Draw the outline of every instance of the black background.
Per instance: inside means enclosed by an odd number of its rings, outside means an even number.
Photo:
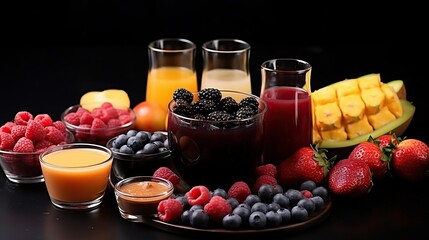
[[[405,80],[408,98],[416,107],[416,113],[406,133],[407,137],[415,137],[429,143],[428,130],[425,118],[428,110],[427,69],[426,8],[414,4],[401,2],[381,6],[359,2],[349,2],[332,4],[324,2],[257,0],[252,2],[243,0],[195,1],[162,0],[144,1],[89,1],[3,1],[0,6],[0,122],[11,121],[17,111],[27,110],[35,114],[46,113],[57,119],[67,107],[78,103],[81,95],[89,91],[115,88],[127,90],[133,106],[145,99],[146,77],[148,64],[147,44],[156,39],[168,37],[181,37],[194,41],[199,48],[197,54],[197,71],[201,74],[201,46],[203,42],[217,38],[238,38],[251,43],[250,67],[254,94],[259,95],[260,81],[260,64],[267,59],[286,57],[300,58],[313,64],[312,85],[313,91],[330,83],[371,73],[380,73],[383,82],[399,79]],[[20,186],[11,183],[1,176],[0,229],[4,239],[73,239],[105,239],[136,238],[161,239],[189,239],[151,229],[140,224],[134,224],[121,220],[111,192],[107,197],[99,211],[85,215],[63,212],[52,207],[43,184],[34,186]],[[378,185],[368,197],[354,201],[340,201],[335,204],[331,218],[317,227],[293,235],[294,239],[313,239],[317,238],[344,239],[417,238],[427,234],[428,212],[427,204],[428,196],[427,181],[421,184],[413,185],[403,183]]]

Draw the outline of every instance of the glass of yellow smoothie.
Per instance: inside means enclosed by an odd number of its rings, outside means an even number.
[[[98,207],[102,202],[106,189],[113,159],[112,151],[108,148],[100,145],[87,143],[73,143],[49,148],[41,154],[39,159],[49,196],[53,205],[61,209],[78,210],[90,210]]]

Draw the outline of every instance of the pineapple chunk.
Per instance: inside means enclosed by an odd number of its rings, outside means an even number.
[[[342,116],[341,111],[336,102],[332,102],[334,103],[330,103],[318,106],[315,106],[315,118],[316,126],[321,130],[327,130],[341,127],[342,123],[341,124]]]
[[[389,111],[388,107],[387,106],[383,106],[378,113],[370,115],[367,116],[370,123],[373,127],[375,130],[396,119],[395,115]]]
[[[373,73],[375,74],[370,74],[362,76],[357,79],[358,81],[359,87],[361,90],[373,88],[379,88],[381,83],[381,79],[380,74],[377,74]]]
[[[360,91],[357,79],[347,79],[345,80],[344,80],[335,84],[336,92],[337,90],[337,95],[338,97],[345,96],[353,94],[359,94],[360,92]]]
[[[349,124],[346,125],[346,131],[348,135],[349,140],[350,139],[369,133],[373,131],[373,127],[371,125],[368,121],[368,119],[365,114],[362,119],[353,123]]]
[[[380,111],[380,110],[384,105],[384,101],[385,97],[383,92],[382,92],[380,88],[372,88],[368,89],[365,89],[361,91],[361,97],[366,107],[366,114],[368,115],[375,114]]]
[[[341,108],[343,118],[346,123],[352,123],[361,119],[362,119],[365,113],[365,105],[361,98],[359,94],[352,94],[354,95],[349,95],[340,97],[338,98],[339,104],[340,110]]]
[[[326,87],[319,89],[315,91],[311,94],[311,97],[315,106],[319,105],[323,105],[329,103],[336,102],[337,100],[336,95],[336,91],[334,87],[332,86],[326,86]]]
[[[330,130],[320,131],[320,134],[323,140],[331,140],[340,141],[347,140],[347,134],[344,127],[339,127],[341,128],[332,129]]]
[[[317,129],[318,128],[313,127],[313,144],[316,144],[322,141],[322,138],[320,134]]]
[[[397,94],[393,89],[392,87],[387,84],[382,84],[381,89],[383,92],[385,96],[385,103],[386,105],[389,109],[396,117],[397,118],[401,117],[403,113],[402,105],[401,104],[399,98]]]

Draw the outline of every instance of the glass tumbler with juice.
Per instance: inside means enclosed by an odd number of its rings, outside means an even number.
[[[308,146],[312,143],[312,118],[310,89],[311,65],[304,61],[297,59],[291,59],[285,58],[265,61],[261,66],[262,81],[261,86],[261,98],[267,102],[268,108],[264,120],[264,146],[263,159],[264,163],[270,163],[277,164],[281,161],[286,159],[301,147]]]

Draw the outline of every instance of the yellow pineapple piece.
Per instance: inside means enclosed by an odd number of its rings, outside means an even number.
[[[337,94],[338,97],[345,96],[353,94],[359,94],[360,91],[357,79],[346,79],[335,84],[335,86]]]
[[[387,106],[383,106],[378,113],[370,115],[367,115],[369,121],[375,130],[396,119],[395,115],[389,111],[388,107]]]
[[[315,121],[316,125],[319,130],[327,130],[341,127],[342,122],[341,124],[342,116],[341,111],[336,102],[325,104],[323,105],[315,106]]]
[[[347,140],[347,136],[348,137],[344,127],[339,127],[341,128],[337,128],[329,130],[320,131],[320,134],[323,140],[331,140],[340,141]]]
[[[349,124],[346,125],[345,128],[348,135],[349,140],[350,139],[369,133],[373,131],[374,130],[370,123],[369,123],[368,119],[365,114],[362,119],[353,123]]]
[[[316,127],[313,127],[313,144],[316,144],[322,141],[322,138],[319,132]]]
[[[339,97],[338,99],[343,118],[346,123],[351,123],[359,120],[362,119],[365,113],[365,105],[361,98],[359,94],[352,94],[354,95],[350,95]]]
[[[363,89],[361,92],[361,97],[366,107],[366,114],[369,115],[374,114],[380,111],[380,110],[384,105],[385,97],[383,91],[382,92],[380,88],[371,88],[367,89]]]
[[[359,87],[361,90],[373,88],[379,88],[381,83],[381,78],[380,74],[372,73],[374,74],[370,74],[362,76],[358,78],[357,79],[359,86]]]
[[[401,103],[397,94],[390,85],[386,84],[382,84],[381,86],[381,90],[382,90],[385,96],[385,104],[388,108],[396,117],[397,118],[401,117],[403,113],[403,111]]]
[[[323,105],[328,103],[337,102],[336,93],[335,87],[331,86],[327,86],[313,92],[311,95],[312,101],[313,101],[313,105],[317,106],[318,105]]]

